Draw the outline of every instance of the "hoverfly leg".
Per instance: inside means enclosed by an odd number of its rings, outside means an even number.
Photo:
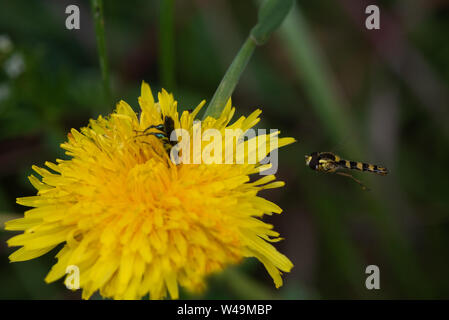
[[[342,172],[334,172],[337,174],[343,176],[345,176],[350,178],[361,186],[362,190],[369,191],[370,189],[364,185],[361,181],[355,178],[350,174]]]
[[[138,130],[134,129],[133,131],[137,133],[138,133],[142,134],[138,136],[141,136],[146,135],[147,131],[151,129],[156,129],[160,131],[163,131],[164,127],[163,123],[158,125],[152,125],[146,128],[142,131],[143,130]]]

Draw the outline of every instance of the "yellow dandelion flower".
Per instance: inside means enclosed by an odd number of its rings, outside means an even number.
[[[275,180],[274,175],[268,175],[251,182],[249,176],[259,172],[261,164],[173,164],[169,157],[163,141],[154,134],[145,134],[145,129],[160,124],[167,115],[174,120],[174,127],[193,132],[194,120],[203,105],[204,101],[192,112],[184,112],[179,117],[176,100],[163,89],[156,104],[148,84],[143,83],[139,101],[141,112],[139,117],[126,102],[120,100],[115,111],[107,118],[100,117],[79,131],[72,129],[67,141],[61,145],[71,159],[45,163],[48,169],[33,166],[34,171],[43,178],[32,175],[28,179],[38,191],[36,196],[18,198],[16,203],[33,208],[25,212],[24,217],[6,223],[6,230],[19,230],[24,232],[8,240],[8,246],[22,246],[9,256],[11,261],[23,261],[38,257],[63,244],[57,255],[57,262],[45,278],[45,282],[52,282],[65,276],[68,267],[75,266],[79,269],[79,285],[86,300],[98,289],[102,296],[117,299],[137,299],[147,295],[152,299],[160,299],[165,297],[178,298],[178,286],[196,293],[204,288],[205,277],[247,257],[254,257],[261,261],[273,279],[276,287],[282,286],[281,272],[289,272],[293,265],[287,257],[277,251],[270,243],[281,240],[271,226],[261,220],[262,215],[282,212],[281,207],[256,195],[262,189],[281,187],[283,183]],[[249,129],[258,122],[260,111],[256,111],[246,118],[242,117],[230,125],[234,110],[229,102],[218,120],[210,117],[202,121],[202,130],[211,128],[222,131],[228,128]],[[278,147],[294,142],[294,138],[279,138]],[[274,150],[267,147],[265,155]]]

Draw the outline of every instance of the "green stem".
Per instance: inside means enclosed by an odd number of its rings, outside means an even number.
[[[95,29],[98,51],[100,66],[102,74],[103,90],[104,96],[107,103],[111,103],[111,98],[110,81],[109,74],[108,61],[106,52],[105,37],[104,27],[103,6],[103,0],[91,0],[91,5],[94,19],[95,23]]]
[[[174,0],[163,0],[161,3],[160,13],[159,28],[159,61],[160,77],[162,86],[169,90],[173,91],[175,84],[175,73],[174,36]]]
[[[254,40],[250,37],[248,37],[227,71],[217,89],[203,117],[203,120],[209,116],[217,118],[220,116],[221,112],[232,94],[240,78],[254,51],[256,44]]]
[[[264,44],[269,38],[272,33],[281,25],[291,8],[292,4],[292,0],[265,0],[258,10],[258,22],[252,29],[249,36],[246,40],[224,76],[204,114],[203,120],[209,116],[217,118],[219,117],[227,102],[230,98],[241,76],[253,53],[256,46]]]

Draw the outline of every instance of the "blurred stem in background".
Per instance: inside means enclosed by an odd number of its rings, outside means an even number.
[[[171,92],[175,89],[175,59],[174,36],[174,0],[162,0],[160,4],[159,25],[159,58],[158,56],[159,72],[161,86]]]
[[[306,21],[299,7],[295,6],[280,29],[281,37],[288,52],[292,63],[309,99],[319,118],[325,131],[336,145],[347,137],[351,137],[345,148],[352,158],[358,158],[363,152],[358,136],[360,131],[355,125],[354,117],[343,106],[342,97],[338,95],[336,82],[324,57],[321,53],[318,46],[314,41]],[[366,208],[371,211],[371,216],[375,223],[380,237],[383,250],[390,260],[391,265],[404,288],[411,292],[419,292],[419,288],[426,288],[428,295],[430,290],[426,284],[425,277],[416,263],[416,258],[411,250],[410,245],[404,238],[405,234],[395,218],[391,197],[387,197],[382,190],[373,191],[366,195]],[[333,252],[343,252],[343,257],[337,257],[336,261],[342,272],[352,284],[355,290],[360,291],[360,284],[353,281],[354,275],[358,268],[362,268],[363,261],[357,248],[350,239],[343,225],[338,222],[332,210],[320,203],[314,203],[327,244]],[[407,281],[415,278],[414,282]],[[311,194],[310,199],[315,198]],[[379,199],[384,199],[380,203]]]
[[[349,111],[343,107],[345,101],[338,93],[336,82],[319,48],[314,42],[308,26],[299,8],[295,5],[291,11],[285,22],[280,29],[280,35],[284,45],[290,55],[291,61],[302,84],[305,88],[305,92],[322,123],[324,128],[335,146],[344,141],[346,150],[355,158],[361,155],[361,145],[356,133],[357,129],[353,118]],[[343,140],[350,137],[348,141]]]
[[[315,43],[308,26],[297,5],[295,5],[280,30],[280,36],[287,51],[301,84],[305,88],[305,92],[321,122],[323,128],[334,145],[341,143],[345,138],[350,137],[349,141],[345,142],[345,148],[352,158],[357,158],[362,154],[361,147],[356,134],[356,127],[352,115],[342,105],[343,98],[337,92],[336,83],[324,57],[319,50],[319,46]],[[313,203],[316,210],[319,224],[326,242],[332,252],[337,253],[334,257],[337,267],[360,296],[364,293],[360,284],[361,278],[355,276],[363,270],[363,261],[356,246],[352,242],[345,227],[335,216],[335,208],[331,208],[324,203],[319,201]],[[316,199],[311,194],[308,199]]]
[[[103,92],[106,106],[110,106],[111,102],[111,95],[110,82],[108,61],[107,57],[105,41],[104,23],[103,10],[103,0],[91,0],[91,6],[95,24],[95,29],[97,45],[100,65],[102,76],[103,88]]]
[[[207,116],[219,117],[227,102],[230,98],[257,45],[261,45],[265,43],[273,32],[281,25],[291,8],[292,4],[292,0],[266,0],[260,7],[258,13],[258,23],[252,28],[251,32],[226,72],[210,102],[203,117],[204,120]]]
[[[322,231],[321,235],[326,243],[329,249],[332,258],[335,263],[335,267],[338,273],[342,275],[344,280],[349,284],[359,297],[363,297],[367,295],[367,291],[364,285],[364,279],[363,279],[365,268],[363,259],[359,253],[358,249],[353,243],[345,227],[344,223],[333,205],[335,201],[321,201],[307,190],[309,198],[315,209],[319,226]],[[379,299],[382,293],[378,293]]]

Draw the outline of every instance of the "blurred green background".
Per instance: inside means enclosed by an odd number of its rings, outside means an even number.
[[[247,115],[259,106],[263,111],[260,128],[280,128],[283,135],[295,137],[298,142],[280,150],[278,178],[287,182],[285,187],[262,194],[285,209],[282,215],[266,218],[285,239],[276,246],[291,259],[295,266],[290,274],[284,274],[284,286],[277,291],[262,264],[252,260],[211,278],[208,289],[201,297],[183,293],[182,298],[231,299],[273,298],[278,299],[346,299],[449,298],[449,214],[448,210],[449,80],[449,2],[441,0],[397,1],[320,0],[316,1],[298,1],[282,26],[263,47],[257,48],[233,96],[238,115]],[[2,0],[0,14],[0,223],[22,215],[25,208],[15,204],[15,198],[36,193],[27,179],[33,166],[65,156],[59,147],[69,130],[87,125],[89,118],[110,113],[118,100],[123,99],[137,109],[141,80],[149,82],[154,92],[162,87],[173,92],[181,108],[196,106],[202,99],[210,100],[224,73],[256,21],[258,1],[217,0],[175,1],[106,1],[104,5],[106,43],[111,79],[111,97],[103,95],[93,20],[89,1],[21,1]],[[55,250],[33,261],[10,264],[7,257],[14,249],[6,247],[6,242],[14,233],[0,230],[0,299],[79,299],[81,293],[68,291],[61,281],[48,285],[43,280],[54,261]],[[391,173],[384,177],[356,174],[372,191],[365,192],[349,178],[313,172],[304,165],[304,155],[313,151],[333,151],[345,158],[385,165]],[[65,9],[68,4],[77,4],[81,12],[81,30],[67,30]],[[366,5],[379,4],[381,29],[368,31],[365,27]],[[379,266],[381,290],[367,290],[365,268],[372,264]]]

